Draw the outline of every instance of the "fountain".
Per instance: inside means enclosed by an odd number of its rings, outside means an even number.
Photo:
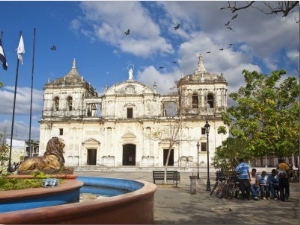
[[[71,174],[58,174],[52,173],[51,177],[64,179],[64,182],[52,188],[45,188],[45,187],[23,190],[3,191],[0,195],[0,224],[12,224],[53,223],[92,224],[150,224],[154,222],[154,195],[157,187],[153,184],[145,181],[139,181],[111,178],[78,176]],[[106,198],[101,198],[88,201],[79,202],[80,193],[88,193],[107,196],[111,196]],[[37,162],[43,159],[32,160],[26,165],[35,165],[27,168],[41,168],[45,171],[53,171],[56,169],[48,165],[40,166]],[[11,177],[29,177],[29,175],[15,175]],[[53,161],[57,160],[52,157]],[[20,171],[21,174],[25,172]]]

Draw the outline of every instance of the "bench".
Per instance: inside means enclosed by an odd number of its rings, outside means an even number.
[[[176,188],[177,186],[177,182],[181,181],[180,180],[180,173],[177,171],[166,171],[166,180],[169,181],[167,180],[172,180],[174,184],[175,181],[176,183]],[[156,180],[164,180],[165,171],[153,171],[153,182],[154,184]]]

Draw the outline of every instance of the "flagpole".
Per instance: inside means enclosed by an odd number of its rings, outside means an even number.
[[[33,49],[32,66],[31,83],[31,93],[30,110],[30,116],[29,133],[29,157],[32,157],[31,138],[31,132],[32,116],[32,105],[33,89],[33,81],[34,69],[34,65],[35,49],[35,41],[36,29],[34,28],[33,45]]]
[[[13,134],[14,128],[14,123],[15,111],[16,95],[17,91],[18,75],[19,63],[19,59],[17,56],[17,64],[16,71],[15,88],[14,94],[13,109],[12,121],[11,130],[10,147],[9,160],[8,167],[8,171],[11,172],[10,169],[11,171],[11,163],[12,147]],[[20,32],[19,39],[21,38],[22,32],[21,30]]]

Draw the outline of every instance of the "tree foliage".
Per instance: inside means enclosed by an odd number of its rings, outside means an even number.
[[[237,92],[232,93],[228,96],[235,101],[235,104],[227,109],[222,115],[223,122],[231,128],[229,130],[230,136],[216,151],[215,163],[217,166],[217,160],[224,159],[233,159],[236,157],[241,157],[247,159],[251,159],[267,155],[273,155],[279,157],[287,157],[298,153],[299,137],[298,131],[299,121],[299,101],[296,100],[299,98],[300,87],[296,77],[289,77],[283,80],[283,75],[287,73],[283,70],[277,71],[273,71],[270,76],[244,70],[245,86],[240,88]]]

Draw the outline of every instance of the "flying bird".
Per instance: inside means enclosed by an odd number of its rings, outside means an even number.
[[[174,28],[175,30],[179,29],[180,25],[181,24],[177,24]]]
[[[52,52],[54,50],[56,50],[56,46],[54,44],[51,48]]]
[[[230,20],[224,25],[227,26],[230,24]]]
[[[161,66],[160,65],[159,69],[163,69],[165,67]]]
[[[218,49],[222,51],[225,49],[221,48],[222,49]]]
[[[237,19],[238,14],[237,14],[233,16],[231,20],[235,19],[236,17]]]
[[[212,53],[209,51],[207,52],[205,53]]]
[[[229,44],[229,46],[232,46],[234,44]]]
[[[123,33],[125,33],[125,35],[129,35],[130,33],[130,29],[129,29]]]
[[[228,29],[232,31],[235,31],[229,26],[227,26]]]

